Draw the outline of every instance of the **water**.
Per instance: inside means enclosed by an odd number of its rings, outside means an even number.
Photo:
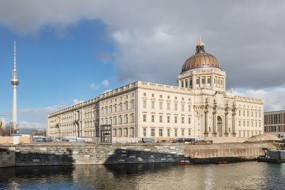
[[[9,189],[14,190],[21,189],[28,190],[35,189],[44,190],[49,189],[53,190],[64,189],[78,189],[87,190],[91,189],[102,190],[153,190],[187,190],[192,189],[196,190],[229,189],[245,190],[256,189],[285,189],[285,164],[278,164],[255,162],[245,162],[241,163],[214,165],[187,165],[165,164],[147,164],[119,165],[115,166],[111,165],[106,166],[100,165],[81,165],[70,167],[59,167],[55,166],[41,167],[28,167],[6,168],[0,168],[0,189]]]

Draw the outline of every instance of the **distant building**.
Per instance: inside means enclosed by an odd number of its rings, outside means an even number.
[[[280,138],[285,138],[285,110],[280,110],[282,111],[277,111],[265,112],[264,115],[264,131],[265,133],[269,133],[277,136]]]
[[[226,91],[226,73],[222,70],[218,61],[215,56],[205,52],[203,42],[200,41],[197,45],[195,54],[186,60],[178,77],[178,86],[172,86],[141,81],[134,82],[116,89],[106,92],[95,98],[75,105],[50,114],[48,117],[48,125],[47,132],[48,136],[59,137],[67,136],[90,137],[97,137],[101,136],[100,130],[102,126],[111,125],[112,142],[137,142],[142,138],[152,138],[158,141],[169,141],[178,138],[188,137],[201,138],[218,142],[226,142],[243,140],[254,135],[263,134],[264,130],[263,123],[263,113],[264,105],[262,100],[253,98],[238,96],[234,95],[233,91],[229,92]]]

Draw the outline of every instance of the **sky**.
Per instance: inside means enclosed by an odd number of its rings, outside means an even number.
[[[0,116],[7,121],[11,121],[12,103],[12,86],[10,82],[13,66],[13,41],[17,42],[17,69],[20,83],[17,88],[18,108],[18,120],[20,127],[44,129],[47,124],[47,115],[62,108],[96,97],[106,90],[117,88],[128,83],[139,80],[172,85],[176,85],[177,78],[181,71],[184,61],[195,53],[195,47],[201,34],[205,47],[205,51],[217,57],[223,70],[227,72],[227,90],[233,89],[236,94],[264,99],[265,111],[285,110],[285,78],[284,74],[285,44],[285,11],[285,1],[279,0],[272,1],[264,0],[233,1],[223,0],[146,0],[142,1],[126,0],[51,0],[47,1],[33,0],[0,0]]]

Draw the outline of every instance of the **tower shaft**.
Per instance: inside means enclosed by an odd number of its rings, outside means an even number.
[[[14,67],[13,67],[11,83],[13,87],[13,108],[12,123],[12,127],[13,131],[17,129],[17,92],[16,88],[18,84],[19,86],[19,81],[16,68],[16,41],[14,41]]]

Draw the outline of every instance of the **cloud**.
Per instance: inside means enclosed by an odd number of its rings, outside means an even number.
[[[73,99],[73,101],[72,99],[73,104],[78,104],[84,102],[84,100]]]
[[[43,129],[47,127],[47,122],[48,114],[52,113],[65,107],[67,106],[59,105],[55,105],[53,106],[49,106],[37,108],[31,108],[33,107],[21,109],[18,110],[18,118],[19,128],[30,128]]]
[[[108,87],[110,84],[109,80],[104,80],[98,85],[97,85],[94,83],[93,82],[90,86],[90,88],[94,90],[98,90],[101,86],[106,87]]]
[[[103,80],[102,83],[103,86],[108,87],[110,84],[111,83],[107,80]]]
[[[267,111],[272,111],[285,110],[285,103],[284,99],[285,95],[285,87],[282,87],[273,89],[255,90],[248,90],[244,92],[235,92],[235,94],[240,95],[247,96],[255,98],[260,98],[264,100],[264,104],[265,106],[264,110]]]
[[[112,59],[117,67],[117,78],[124,83],[139,80],[151,81],[175,85],[183,64],[185,60],[194,54],[196,43],[200,34],[202,35],[206,51],[216,56],[220,62],[222,69],[227,72],[227,88],[250,88],[257,89],[275,87],[284,85],[285,81],[283,72],[284,68],[284,60],[283,51],[285,47],[285,40],[282,36],[285,32],[285,26],[281,24],[285,19],[285,1],[269,1],[265,0],[251,1],[232,1],[222,0],[218,1],[204,0],[200,1],[182,0],[178,2],[165,0],[150,1],[146,0],[140,2],[129,0],[114,1],[110,0],[101,1],[97,0],[85,0],[84,3],[74,0],[63,1],[51,0],[42,2],[37,0],[15,1],[0,1],[0,24],[8,27],[15,32],[24,35],[36,35],[46,27],[52,28],[60,35],[64,35],[68,30],[68,26],[75,26],[81,19],[100,20],[107,26],[109,36],[115,44],[116,52]],[[97,90],[100,85],[90,84],[91,89]],[[102,58],[108,60],[108,56]]]

